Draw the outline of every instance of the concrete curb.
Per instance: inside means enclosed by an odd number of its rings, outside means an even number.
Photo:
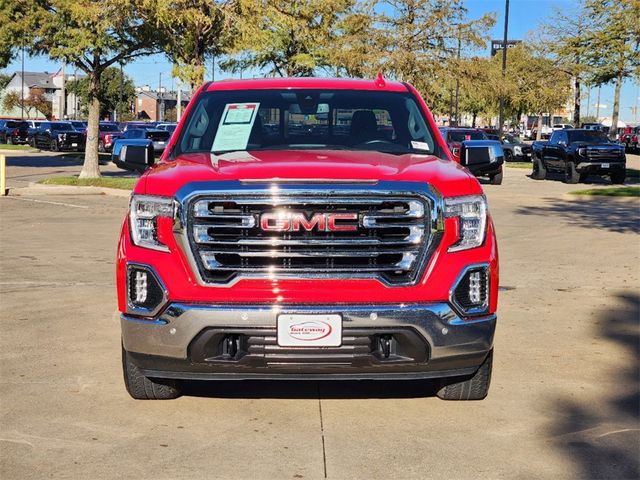
[[[91,186],[46,185],[34,183],[30,183],[28,187],[10,188],[8,194],[11,196],[29,196],[52,195],[107,195],[119,197],[128,197],[132,194],[130,190]]]
[[[38,149],[31,149],[27,150],[21,149],[17,150],[11,149],[1,149],[0,147],[0,154],[7,155],[17,154],[26,153],[39,153],[42,151]]]

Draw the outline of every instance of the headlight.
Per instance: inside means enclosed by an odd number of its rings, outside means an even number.
[[[66,134],[64,133],[60,133],[59,135],[58,133],[58,138],[61,140],[65,140],[66,138]]]
[[[586,155],[587,149],[583,147],[582,148],[578,148],[578,155],[582,157],[585,157]]]
[[[160,242],[157,237],[157,218],[162,217],[174,218],[174,200],[169,197],[138,195],[133,195],[131,200],[129,216],[130,220],[131,235],[133,243],[138,246],[151,249],[168,252],[168,247]]]
[[[481,246],[484,242],[486,230],[487,214],[487,206],[485,197],[482,195],[469,195],[471,196],[450,197],[444,199],[445,211],[445,217],[457,217],[459,226],[459,239],[457,243],[449,247],[448,251],[452,252],[469,249]]]

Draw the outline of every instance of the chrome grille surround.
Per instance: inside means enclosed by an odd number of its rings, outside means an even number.
[[[175,196],[181,206],[174,227],[175,238],[189,261],[199,283],[203,285],[230,286],[242,278],[330,279],[335,278],[376,279],[391,286],[414,285],[420,280],[426,264],[441,238],[443,230],[442,196],[428,184],[413,182],[391,182],[335,184],[313,182],[313,185],[301,183],[292,184],[265,181],[261,184],[254,180],[250,182],[229,181],[192,183],[180,190]],[[260,215],[275,212],[304,212],[308,220],[313,212],[356,212],[358,216],[358,230],[350,235],[345,232],[319,232],[314,230],[301,232],[265,232],[260,229]]]

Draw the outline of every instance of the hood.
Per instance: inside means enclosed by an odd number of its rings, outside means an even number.
[[[266,151],[235,152],[219,155],[204,153],[185,154],[174,160],[161,162],[147,171],[136,187],[135,192],[160,195],[173,195],[188,182],[262,180],[266,182],[289,181],[312,182],[352,181],[356,183],[370,180],[425,182],[430,184],[446,196],[480,193],[482,189],[476,179],[457,163],[430,155],[413,154],[395,155],[372,151],[312,150],[270,150]]]

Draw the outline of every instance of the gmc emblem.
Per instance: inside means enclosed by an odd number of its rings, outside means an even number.
[[[296,212],[279,213],[271,212],[262,215],[260,225],[263,231],[281,232],[311,231],[316,228],[319,231],[357,231],[357,227],[358,213],[316,213],[308,220],[304,213]],[[357,223],[343,223],[349,221],[354,221]]]

